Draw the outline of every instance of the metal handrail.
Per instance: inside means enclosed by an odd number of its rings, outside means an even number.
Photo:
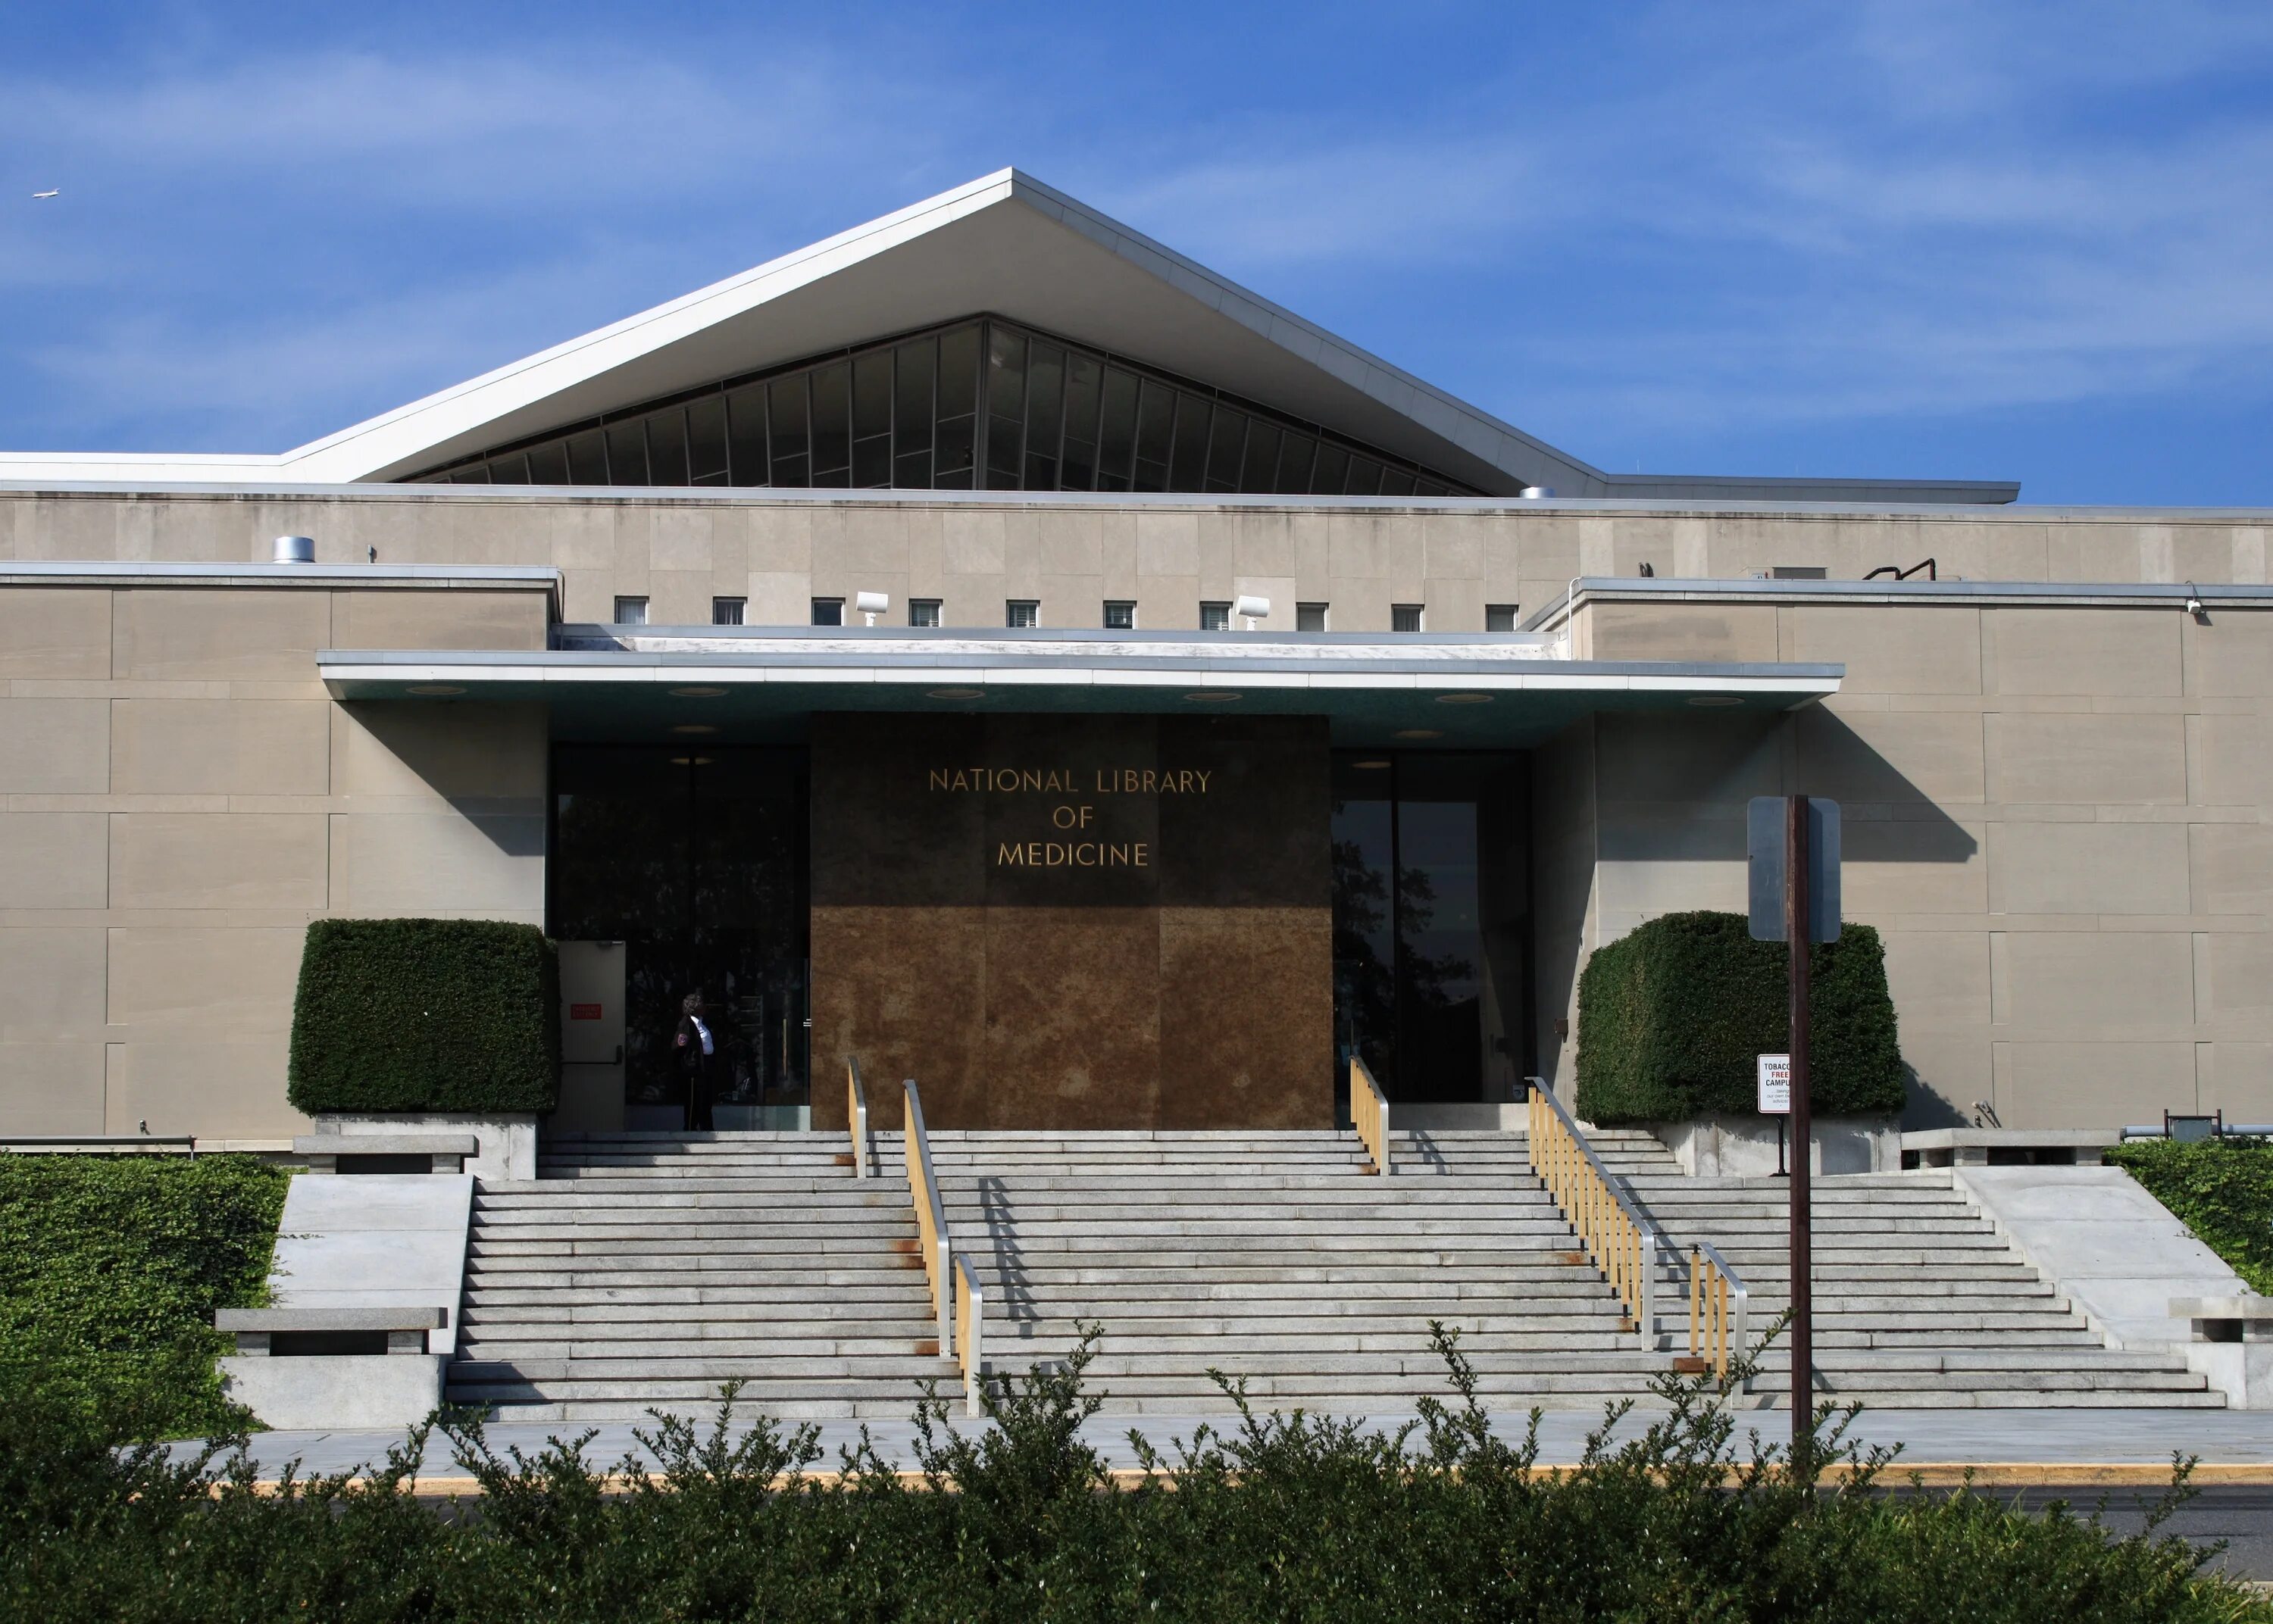
[[[976,1274],[967,1257],[957,1254],[953,1260],[959,1298],[955,1349],[964,1384],[967,1415],[981,1413],[984,1359],[982,1336],[984,1296]]]
[[[856,1179],[874,1177],[874,1144],[870,1128],[868,1110],[857,1059],[847,1057],[848,1127],[851,1137]]]
[[[1394,1172],[1390,1150],[1390,1104],[1362,1059],[1354,1054],[1350,1058],[1350,1105],[1354,1125],[1378,1173],[1385,1176]]]
[[[1715,1378],[1725,1380],[1732,1355],[1741,1358],[1748,1343],[1749,1291],[1741,1276],[1711,1242],[1692,1243],[1690,1268],[1689,1354],[1692,1360],[1707,1360]],[[1744,1391],[1751,1387],[1748,1377],[1744,1383]]]
[[[1673,1249],[1654,1220],[1611,1178],[1567,1110],[1541,1077],[1526,1078],[1529,1091],[1526,1154],[1535,1173],[1627,1310],[1647,1349],[1655,1347],[1656,1276],[1661,1256]]]
[[[919,1233],[919,1246],[937,1319],[937,1346],[943,1356],[954,1349],[952,1252],[951,1241],[933,1168],[917,1084],[912,1078],[904,1081],[905,1160]]]

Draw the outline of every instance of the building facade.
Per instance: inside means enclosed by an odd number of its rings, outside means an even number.
[[[507,917],[542,924],[564,945],[564,1127],[675,1122],[667,1037],[689,990],[722,1013],[729,1059],[720,1126],[828,1123],[844,1061],[921,1080],[937,1126],[1322,1126],[1336,1119],[1338,1055],[1362,1053],[1394,1099],[1488,1101],[1534,1074],[1568,1085],[1578,975],[1589,951],[1660,912],[1742,906],[1746,799],[1801,790],[1842,803],[1847,917],[1882,931],[1912,1088],[1910,1124],[2104,1126],[2169,1110],[2273,1117],[2273,612],[2264,513],[2021,508],[2011,485],[1609,476],[1495,421],[1020,176],[1001,175],[280,458],[0,456],[0,1134],[283,1137],[289,1006],[306,923],[324,915]],[[274,562],[276,536],[312,537],[312,561]]]

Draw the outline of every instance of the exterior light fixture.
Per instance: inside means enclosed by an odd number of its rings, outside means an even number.
[[[693,699],[709,699],[721,697],[727,692],[724,687],[697,685],[675,687],[668,691],[672,697]]]
[[[1551,499],[1557,495],[1554,487],[1533,485],[1524,487],[1519,493],[1522,498],[1534,500],[1540,499]]]
[[[876,624],[876,616],[889,611],[890,602],[889,595],[872,591],[860,591],[855,595],[854,608],[865,617],[865,625],[872,627]]]
[[[1699,694],[1687,697],[1686,704],[1698,707],[1727,707],[1739,705],[1743,702],[1739,696],[1722,694]]]
[[[1355,768],[1364,770],[1385,770],[1391,767],[1391,761],[1385,759],[1370,759],[1355,761],[1353,765]]]
[[[670,730],[676,735],[706,735],[714,733],[718,730],[715,725],[698,723],[675,724]]]
[[[984,698],[984,692],[982,689],[965,687],[944,687],[928,691],[927,697],[937,700],[971,700]]]
[[[1189,692],[1183,696],[1187,702],[1205,704],[1234,702],[1242,699],[1243,695],[1237,692],[1212,690]]]
[[[466,691],[462,686],[446,684],[422,684],[410,685],[407,692],[414,695],[431,697],[452,696],[461,694]]]
[[[1441,730],[1421,728],[1412,728],[1397,730],[1393,737],[1401,740],[1424,741],[1437,739],[1444,737]]]
[[[1271,612],[1271,600],[1264,595],[1243,595],[1237,597],[1233,606],[1233,612],[1242,618],[1247,631],[1255,631],[1255,623],[1259,619],[1267,618]]]
[[[679,756],[669,759],[673,766],[702,767],[712,764],[713,758],[702,756]]]
[[[1451,692],[1435,696],[1435,701],[1439,704],[1454,705],[1480,705],[1491,703],[1493,696],[1487,693],[1473,692]]]

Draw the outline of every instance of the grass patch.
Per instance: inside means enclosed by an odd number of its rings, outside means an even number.
[[[235,1424],[222,1399],[214,1360],[227,1341],[211,1328],[215,1308],[256,1305],[265,1288],[290,1172],[242,1156],[203,1158],[0,1156],[0,1382],[14,1392],[32,1388],[84,1417],[131,1415],[137,1427],[186,1436]]]
[[[2135,1141],[2113,1148],[2104,1153],[2104,1163],[2123,1168],[2242,1277],[2254,1292],[2273,1295],[2273,1140],[2230,1137],[2192,1144],[2159,1141]]]

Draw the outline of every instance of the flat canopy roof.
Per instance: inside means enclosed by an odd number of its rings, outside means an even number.
[[[801,737],[814,713],[846,711],[1325,715],[1338,745],[1518,747],[1537,744],[1588,712],[1683,709],[1786,711],[1838,691],[1844,667],[1837,664],[1562,660],[1550,640],[1537,637],[1015,631],[975,635],[960,628],[620,628],[564,626],[548,651],[329,650],[317,656],[328,691],[343,702],[543,701],[557,738],[587,742],[774,742]]]

